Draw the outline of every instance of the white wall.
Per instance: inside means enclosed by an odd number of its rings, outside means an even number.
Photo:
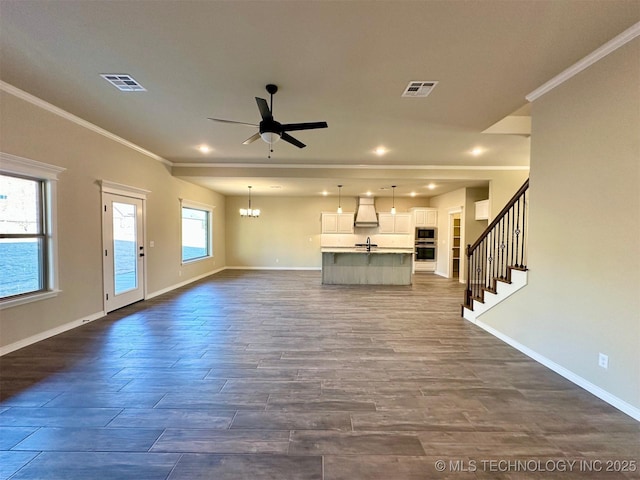
[[[596,391],[603,391],[621,405],[628,406],[640,415],[640,157],[640,38],[632,41],[535,101],[532,109],[533,119],[530,189],[529,258],[529,285],[481,317],[481,321],[575,376]],[[609,369],[598,367],[599,352],[609,355]]]

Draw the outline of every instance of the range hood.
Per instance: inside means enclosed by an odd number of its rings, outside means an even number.
[[[374,202],[374,198],[368,197],[360,197],[358,203],[358,208],[355,220],[354,227],[377,227],[379,224],[377,215],[375,209]]]

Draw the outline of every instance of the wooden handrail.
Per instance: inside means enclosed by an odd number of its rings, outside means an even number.
[[[486,238],[493,229],[500,221],[505,214],[514,206],[520,196],[528,189],[529,185],[529,180],[528,178],[505,206],[488,226],[484,231],[473,244],[469,247],[467,247],[467,256],[469,256],[472,251],[476,249],[481,242]]]
[[[483,303],[485,291],[496,293],[496,281],[510,282],[512,268],[526,270],[526,239],[527,207],[526,193],[529,186],[528,178],[521,187],[479,237],[473,245],[467,245],[467,283],[463,307],[473,309],[473,302],[477,300]]]

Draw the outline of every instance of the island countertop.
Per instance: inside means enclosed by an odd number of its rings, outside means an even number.
[[[375,247],[370,249],[372,250],[367,251],[366,247],[321,247],[321,253],[357,253],[380,254],[413,254],[413,248],[387,247]]]
[[[357,247],[322,247],[322,284],[362,285],[411,285],[413,248],[383,247],[372,248],[369,252],[365,247]]]

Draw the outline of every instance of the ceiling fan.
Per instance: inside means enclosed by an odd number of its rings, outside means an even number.
[[[267,84],[266,89],[270,96],[270,107],[265,99],[255,97],[262,119],[258,125],[249,123],[213,118],[208,118],[209,120],[226,123],[246,125],[259,128],[259,131],[243,142],[244,145],[249,144],[260,138],[270,145],[281,139],[300,148],[304,148],[306,145],[297,139],[288,134],[287,132],[323,128],[328,128],[327,122],[315,122],[284,124],[276,121],[273,116],[273,95],[278,91],[278,87],[273,84]]]

